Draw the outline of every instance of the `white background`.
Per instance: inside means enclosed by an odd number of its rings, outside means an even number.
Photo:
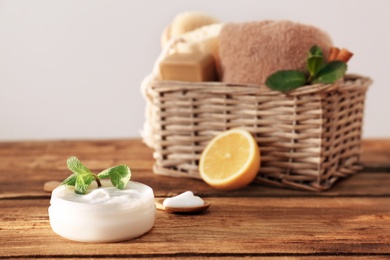
[[[17,140],[86,139],[138,137],[144,120],[144,101],[140,92],[140,82],[151,70],[160,50],[160,37],[164,28],[176,14],[185,11],[203,11],[225,22],[236,22],[269,19],[287,19],[320,27],[331,35],[336,46],[348,48],[356,54],[349,63],[349,71],[372,77],[375,81],[368,93],[364,131],[364,137],[390,137],[390,37],[390,0],[241,0],[237,1],[213,0],[167,0],[117,1],[87,0],[0,0],[0,141]]]

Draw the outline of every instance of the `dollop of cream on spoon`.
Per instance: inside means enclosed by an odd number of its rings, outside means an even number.
[[[187,191],[185,192],[173,197],[165,199],[163,202],[164,207],[179,208],[188,208],[202,206],[204,205],[204,201],[198,196],[194,196],[193,192],[191,191]]]

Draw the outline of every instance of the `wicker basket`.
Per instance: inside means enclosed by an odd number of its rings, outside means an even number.
[[[348,176],[359,170],[360,148],[365,97],[366,90],[371,83],[371,79],[349,74],[343,81],[328,85],[317,85],[301,87],[286,94],[253,85],[226,84],[219,82],[196,83],[153,80],[147,87],[149,116],[147,124],[151,127],[151,137],[156,162],[154,168],[154,173],[180,177],[190,177],[199,178],[198,161],[205,146],[217,134],[228,129],[240,127],[252,133],[261,150],[261,168],[255,181],[286,187],[317,191],[329,189],[338,178]]]

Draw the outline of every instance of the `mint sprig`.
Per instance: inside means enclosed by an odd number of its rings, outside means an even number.
[[[319,84],[317,83],[329,84],[333,83],[339,79],[344,76],[347,70],[347,66],[345,62],[336,60],[328,63],[324,61],[323,53],[320,47],[315,45],[310,48],[306,64],[307,70],[307,74],[301,71],[291,70],[284,70],[278,71],[270,75],[267,79],[265,83],[270,89],[275,90],[286,92],[308,84]]]
[[[120,165],[109,168],[97,174],[94,173],[85,166],[81,162],[78,158],[74,157],[70,157],[67,161],[67,165],[69,170],[74,173],[71,175],[62,182],[62,186],[63,185],[75,186],[75,193],[80,194],[85,194],[91,184],[95,180],[97,183],[98,187],[102,187],[100,179],[110,179],[113,186],[119,189],[124,189],[129,181],[131,177],[131,172],[128,166],[124,165]]]

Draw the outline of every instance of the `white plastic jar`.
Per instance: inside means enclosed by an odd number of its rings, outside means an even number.
[[[74,193],[74,187],[63,185],[56,188],[52,193],[49,210],[49,214],[50,224],[54,232],[63,237],[71,240],[83,242],[114,242],[132,239],[140,236],[147,232],[153,227],[155,218],[156,207],[155,207],[153,190],[148,186],[141,183],[130,181],[124,189],[120,190],[112,186],[109,181],[102,181],[103,186],[99,188],[93,187],[84,195],[78,195]]]

